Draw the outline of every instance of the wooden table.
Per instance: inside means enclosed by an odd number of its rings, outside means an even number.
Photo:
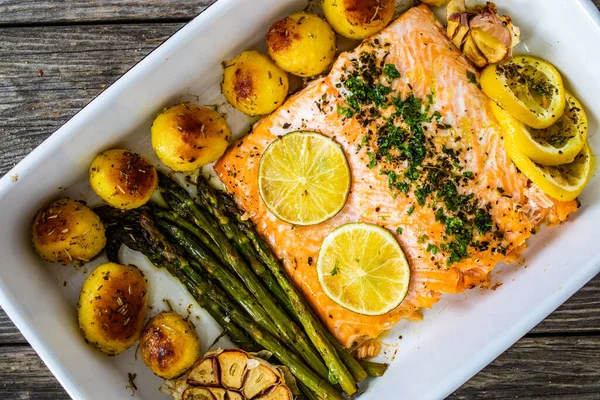
[[[91,100],[188,21],[208,6],[214,0],[44,0],[0,0],[0,177],[5,173]],[[600,276],[598,276],[510,349],[453,394],[452,398],[555,398],[600,399]],[[69,397],[4,313],[0,309],[0,398],[64,399]],[[600,0],[593,1],[600,7]]]

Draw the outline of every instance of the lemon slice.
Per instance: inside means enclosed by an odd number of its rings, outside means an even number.
[[[410,277],[410,269],[404,253],[393,235],[385,229],[376,225],[361,223],[351,223],[336,228],[325,238],[320,250],[317,263],[319,281],[324,291],[334,302],[351,311],[365,315],[382,315],[396,308],[403,300],[408,292]]]
[[[344,152],[339,144],[327,137],[316,132],[291,132],[274,141],[265,151],[260,161],[258,179],[259,192],[268,209],[279,219],[297,225],[311,225],[320,223],[334,216],[344,207],[350,189],[351,179],[350,170]]]
[[[567,164],[573,161],[582,149],[586,142],[588,127],[587,118],[581,104],[570,93],[566,92],[567,107],[561,118],[553,125],[544,129],[528,128],[507,113],[495,113],[504,132],[510,133],[519,150],[533,161],[541,165],[552,166]]]
[[[583,190],[587,184],[593,172],[592,163],[592,154],[587,141],[571,163],[557,166],[543,166],[535,163],[528,156],[521,152],[511,132],[509,131],[504,131],[504,142],[506,150],[511,159],[521,172],[525,174],[530,180],[548,195],[558,200],[567,201],[574,200]],[[511,116],[504,110],[492,101],[492,107],[499,120],[508,118]]]
[[[561,118],[565,108],[565,91],[561,75],[554,66],[543,60],[528,56],[518,56],[509,61],[488,66],[482,72],[480,82],[483,91],[491,98],[495,100],[514,117],[526,125],[538,129],[548,128]]]

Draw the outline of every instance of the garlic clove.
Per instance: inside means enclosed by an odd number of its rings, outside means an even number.
[[[479,49],[472,36],[473,35],[468,35],[463,46],[463,52],[466,57],[475,65],[479,68],[484,68],[487,64],[487,60],[484,56]]]
[[[471,29],[471,37],[480,51],[487,60],[487,62],[493,64],[502,61],[507,55],[510,48],[497,39],[497,37],[490,33],[479,29]]]
[[[453,19],[448,21],[448,35],[452,40],[452,41],[459,49],[463,45],[470,30],[469,25],[469,14],[465,13],[460,14],[454,14]],[[450,32],[451,28],[453,31],[452,35]]]

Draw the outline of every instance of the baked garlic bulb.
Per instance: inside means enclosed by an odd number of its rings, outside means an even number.
[[[494,3],[489,2],[484,6],[468,8],[464,0],[452,0],[447,6],[447,18],[448,22],[447,35],[452,41],[475,66],[482,68],[489,64],[494,64],[512,57],[512,48],[520,41],[520,30],[512,22],[509,16],[499,16]]]
[[[282,371],[264,360],[239,349],[226,349],[207,353],[204,357],[197,361],[184,378],[177,380],[167,380],[160,390],[171,395],[177,400],[293,400],[292,390],[287,386]]]

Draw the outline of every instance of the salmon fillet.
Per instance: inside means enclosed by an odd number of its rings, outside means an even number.
[[[489,100],[477,86],[477,72],[445,36],[444,28],[427,6],[422,5],[409,10],[380,33],[366,40],[354,50],[340,55],[328,76],[315,81],[255,126],[253,131],[231,146],[215,167],[220,179],[282,260],[287,271],[333,334],[348,348],[376,337],[402,318],[420,319],[420,309],[432,307],[443,293],[457,293],[476,286],[488,286],[490,270],[500,262],[513,262],[527,239],[544,223],[557,224],[578,208],[576,202],[560,202],[547,196],[516,169],[504,149],[501,130],[491,111]],[[352,174],[351,191],[343,211],[329,220],[315,226],[293,226],[277,219],[266,207],[259,194],[257,178],[261,155],[270,143],[279,136],[297,130],[311,130],[333,138],[344,148]],[[411,272],[409,293],[397,308],[382,316],[364,316],[347,310],[332,301],[322,290],[317,277],[316,262],[321,243],[333,229],[343,224],[359,221],[380,225],[394,233],[409,261]],[[352,78],[369,80],[368,72],[377,74],[370,84],[390,87],[370,95],[373,99],[361,102],[359,110],[351,99],[362,96],[348,81]],[[409,106],[416,103],[429,118],[415,124]],[[425,146],[421,155],[410,154],[413,138],[419,134]],[[401,99],[394,105],[377,107],[378,97]],[[461,248],[459,239],[470,232],[473,240]],[[476,228],[463,229],[456,217]],[[389,121],[400,129],[390,135]],[[439,189],[435,189],[440,182],[454,182]],[[404,140],[403,145],[392,145],[395,139]]]

